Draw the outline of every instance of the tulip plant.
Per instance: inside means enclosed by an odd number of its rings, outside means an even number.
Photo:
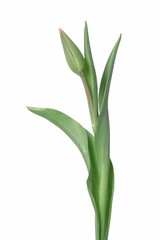
[[[93,133],[91,133],[80,124],[64,113],[54,109],[46,108],[26,107],[32,112],[48,120],[57,126],[66,133],[79,149],[84,159],[88,172],[87,187],[95,212],[96,240],[108,240],[108,235],[111,215],[112,201],[114,186],[114,171],[110,156],[110,132],[109,125],[108,102],[109,89],[115,60],[121,38],[121,34],[115,45],[111,52],[103,72],[99,90],[98,92],[96,73],[92,57],[87,24],[85,22],[84,35],[84,56],[75,44],[64,31],[60,28],[60,36],[66,60],[71,70],[80,77],[84,86],[89,108]]]

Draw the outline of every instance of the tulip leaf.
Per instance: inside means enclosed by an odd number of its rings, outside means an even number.
[[[112,163],[110,159],[110,128],[109,124],[108,103],[108,97],[111,79],[116,55],[121,38],[120,36],[111,53],[105,67],[101,82],[99,96],[99,102],[100,114],[98,118],[97,123],[95,135],[95,148],[97,159],[97,163],[96,167],[99,174],[99,187],[98,185],[99,193],[99,200],[98,204],[99,208],[100,228],[100,235],[99,240],[103,240],[107,239],[109,230],[111,210],[112,204],[112,199],[114,184],[114,178],[113,167]]]
[[[97,84],[97,80],[96,73],[92,56],[90,44],[89,37],[87,22],[85,22],[84,37],[84,54],[86,62],[86,66],[85,75],[86,80],[93,99],[93,103],[96,116],[97,114],[98,116],[98,97]]]
[[[98,176],[96,176],[95,157],[94,146],[94,142],[93,135],[82,127],[80,124],[65,114],[59,111],[53,109],[45,108],[41,108],[27,107],[30,111],[48,120],[53,123],[68,135],[75,144],[79,149],[85,161],[89,174],[87,181],[87,186],[96,215],[96,221],[97,229],[99,229],[100,223],[98,205],[98,187],[97,183],[98,179]]]
[[[109,149],[110,145],[109,138],[110,140],[109,133],[109,123],[108,116],[107,112],[101,112],[98,121],[95,136],[95,148],[97,159],[96,164],[96,168],[98,172],[98,191],[99,195],[98,196],[98,200],[100,224],[99,240],[103,240],[107,239],[109,229],[110,219],[110,215],[112,203],[113,183],[113,169],[112,164],[110,158],[110,154]]]
[[[112,74],[114,66],[114,64],[117,52],[121,39],[121,34],[113,49],[109,57],[104,70],[101,81],[99,93],[99,108],[101,112],[102,105],[105,98],[108,98],[108,96],[110,85]]]
[[[100,228],[100,221],[99,204],[99,174],[97,170],[97,163],[95,149],[95,143],[94,138],[89,137],[88,140],[89,140],[88,143],[90,155],[91,162],[89,174],[87,181],[87,185],[89,194],[95,211],[95,218],[96,236],[96,240],[99,240]]]
[[[90,156],[88,148],[88,136],[90,136],[90,138],[94,137],[77,122],[70,117],[63,113],[59,111],[52,109],[47,108],[43,108],[27,107],[30,111],[48,120],[54,124],[67,134],[72,141],[73,141],[80,151],[84,159],[88,170],[90,169]]]
[[[112,200],[114,188],[114,173],[113,166],[111,160],[106,157],[103,155],[104,153],[100,151],[100,144],[103,148],[105,146],[100,139],[101,138],[97,139],[97,134],[94,141],[94,139],[93,138],[89,139],[89,149],[91,162],[89,174],[87,181],[88,190],[90,195],[95,212],[96,228],[96,240],[106,240],[108,235],[110,223],[111,213],[112,204]],[[97,148],[97,141],[101,142],[100,143]]]

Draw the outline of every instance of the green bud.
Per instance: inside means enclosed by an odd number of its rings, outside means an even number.
[[[62,29],[59,29],[60,33],[61,40],[65,55],[66,59],[67,62],[71,70],[75,73],[79,75],[82,75],[84,71],[85,64],[85,60],[82,54],[78,48],[74,43]]]

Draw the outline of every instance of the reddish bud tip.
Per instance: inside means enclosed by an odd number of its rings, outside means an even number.
[[[64,31],[60,28],[59,27],[59,32],[62,33]]]

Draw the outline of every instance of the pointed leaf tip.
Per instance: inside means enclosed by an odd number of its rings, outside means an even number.
[[[90,45],[89,34],[88,29],[87,22],[85,22],[84,35],[84,53],[86,64],[85,72],[85,76],[89,89],[90,90],[93,101],[93,105],[95,117],[95,124],[93,125],[97,125],[96,124],[98,113],[98,98],[97,81],[96,72],[92,56],[91,46]]]
[[[37,109],[34,107],[27,106],[26,108],[31,111]]]
[[[57,126],[58,127],[64,132],[68,135],[68,136],[75,144],[79,149],[84,158],[88,171],[90,167],[90,156],[88,144],[88,139],[89,137],[92,141],[93,136],[84,128],[76,121],[62,112],[59,111],[54,109],[45,108],[27,107],[30,111],[46,119]]]
[[[32,107],[28,106],[26,106],[27,109],[31,111]]]
[[[111,80],[116,56],[121,39],[122,35],[121,33],[117,41],[112,50],[108,59],[105,67],[104,70],[101,81],[100,85],[99,94],[99,107],[100,111],[101,111],[104,100],[106,98],[107,101],[108,97],[110,85]]]
[[[44,108],[33,107],[27,106],[27,109],[32,112],[34,113],[38,112],[42,110],[43,112]]]

